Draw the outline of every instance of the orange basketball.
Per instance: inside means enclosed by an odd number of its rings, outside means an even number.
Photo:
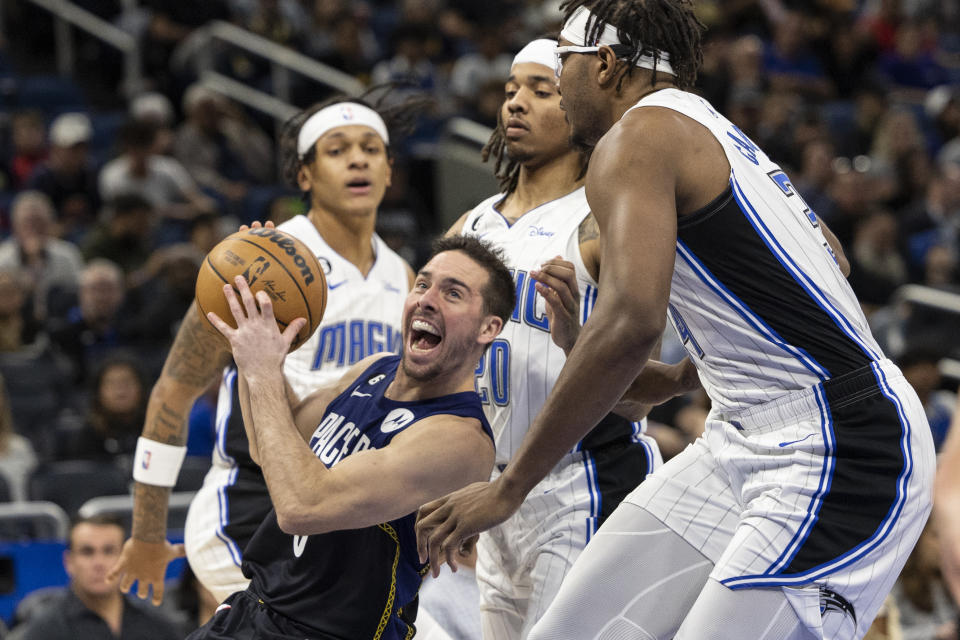
[[[213,311],[232,327],[236,324],[223,291],[224,283],[234,284],[235,275],[243,275],[253,292],[264,290],[271,299],[275,316],[281,330],[298,317],[304,317],[308,322],[300,331],[291,346],[291,352],[304,343],[318,327],[325,310],[327,287],[322,269],[315,255],[299,240],[288,234],[273,228],[258,228],[234,233],[215,246],[205,258],[198,275],[195,296],[200,313],[205,319],[207,313]]]

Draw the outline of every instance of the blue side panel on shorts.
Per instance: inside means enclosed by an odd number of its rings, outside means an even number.
[[[910,446],[911,426],[901,401],[889,386],[881,369],[872,362],[870,366],[824,384],[818,390],[818,403],[822,403],[823,431],[827,449],[821,481],[802,527],[781,556],[763,575],[745,576],[724,580],[724,584],[732,588],[797,584],[804,584],[843,568],[859,560],[885,540],[906,503],[906,490],[913,468]]]

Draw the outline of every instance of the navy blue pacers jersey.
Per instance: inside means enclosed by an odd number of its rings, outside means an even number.
[[[379,525],[308,536],[294,536],[281,532],[274,509],[269,515],[255,533],[243,556],[243,573],[252,580],[249,590],[273,610],[311,630],[311,638],[354,640],[392,640],[412,637],[417,595],[426,565],[419,563],[414,533],[415,513]],[[392,354],[377,361],[331,403],[308,445],[328,468],[359,450],[386,448],[394,437],[419,420],[440,413],[479,419],[491,441],[493,437],[478,396],[471,391],[414,402],[398,402],[383,396],[395,376],[401,358]],[[390,478],[369,478],[370,483],[390,483]]]

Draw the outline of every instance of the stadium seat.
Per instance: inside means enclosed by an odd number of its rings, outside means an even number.
[[[131,495],[121,496],[104,496],[91,499],[82,505],[77,512],[80,517],[90,517],[103,514],[118,516],[125,527],[129,530],[132,523],[133,499]],[[182,531],[185,525],[187,510],[196,492],[185,492],[175,491],[170,494],[168,517],[168,530],[170,539],[182,539]]]
[[[69,527],[69,519],[64,510],[55,503],[39,501],[26,501],[0,504],[0,542],[8,542],[38,540],[62,540],[66,538]]]
[[[84,503],[93,498],[101,496],[124,496],[129,494],[129,480],[125,474],[112,465],[85,460],[70,460],[48,463],[37,469],[32,475],[29,482],[28,494],[32,500],[48,500],[61,506],[67,514],[74,515]]]
[[[9,624],[20,601],[28,594],[36,590],[51,587],[64,587],[68,582],[68,577],[63,566],[63,554],[67,544],[62,540],[47,540],[45,541],[11,542],[0,542],[0,576],[4,576],[0,583],[0,619]]]
[[[76,84],[71,80],[55,75],[24,76],[18,81],[17,96],[17,106],[21,109],[38,109],[51,117],[69,111],[86,111],[85,99]]]

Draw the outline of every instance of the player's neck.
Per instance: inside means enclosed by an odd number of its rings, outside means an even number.
[[[576,152],[568,152],[540,166],[528,165],[521,166],[516,189],[504,199],[499,208],[501,213],[514,222],[528,212],[546,203],[562,197],[582,186],[583,180],[579,177],[582,167],[580,154]]]
[[[403,402],[418,401],[462,392],[475,391],[474,374],[474,366],[459,366],[456,371],[445,372],[428,380],[414,379],[407,375],[402,364],[397,369],[396,376],[385,392],[385,396],[391,400]],[[479,356],[469,361],[478,360]]]
[[[635,74],[633,78],[626,80],[620,91],[615,92],[611,102],[611,126],[622,118],[624,113],[639,102],[643,98],[657,91],[669,88],[678,88],[670,75],[660,73],[656,82],[651,85],[649,72],[641,74]]]
[[[365,215],[336,214],[316,207],[310,210],[307,215],[326,242],[336,253],[353,264],[366,276],[372,267],[376,258],[372,241],[375,224],[375,212]]]

